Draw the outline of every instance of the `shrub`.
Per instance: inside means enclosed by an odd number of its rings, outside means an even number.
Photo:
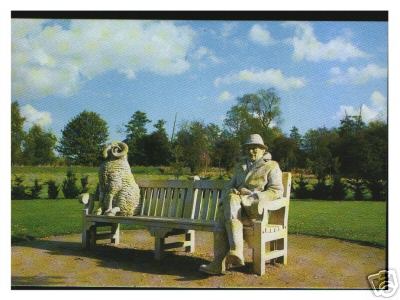
[[[73,174],[72,170],[68,170],[67,173],[66,177],[63,182],[62,186],[62,190],[65,197],[66,198],[70,199],[75,198],[79,195],[80,191],[76,183],[77,180],[74,173]]]
[[[43,185],[41,184],[40,183],[38,179],[36,179],[34,180],[34,184],[31,188],[30,186],[30,192],[29,197],[32,199],[38,199],[39,197],[39,195],[42,189]]]
[[[297,186],[294,190],[295,194],[295,197],[298,199],[303,199],[308,198],[310,197],[310,193],[308,189],[307,188],[308,182],[304,177],[303,175],[300,175],[299,181],[297,181]]]
[[[24,184],[23,183],[24,180],[22,176],[18,176],[16,175],[13,184],[12,182],[11,194],[11,198],[14,199],[28,199],[29,197],[29,196],[26,192],[26,188]]]
[[[312,190],[311,193],[311,198],[318,199],[329,199],[330,193],[330,185],[327,185],[323,179],[322,181],[320,181],[316,184],[314,185]]]
[[[340,177],[334,177],[334,179],[333,183],[331,187],[331,198],[334,200],[344,200],[346,196],[346,186],[342,181]]]
[[[48,182],[47,180],[48,190],[48,198],[51,199],[55,199],[59,196],[58,195],[60,189],[60,186],[56,184],[57,183],[53,180],[49,180]]]
[[[356,179],[353,179],[349,180],[349,185],[350,187],[353,191],[353,199],[356,200],[363,200],[364,198],[364,194],[365,188],[364,183],[362,180]]]
[[[81,189],[81,193],[85,193],[88,192],[89,188],[88,189],[89,176],[87,175],[80,177],[81,187],[82,187]]]
[[[181,162],[176,162],[171,164],[171,167],[173,174],[177,180],[178,178],[184,174],[184,164]]]
[[[367,181],[366,184],[371,193],[373,201],[374,200],[386,200],[387,194],[387,181],[381,180],[369,180],[371,181]]]
[[[95,200],[99,200],[100,193],[100,189],[99,182],[96,186],[95,195],[94,193],[94,198]]]

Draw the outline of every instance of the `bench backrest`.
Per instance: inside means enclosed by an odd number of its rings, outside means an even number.
[[[141,191],[142,206],[140,216],[156,216],[163,217],[184,218],[208,221],[215,221],[223,194],[223,189],[227,182],[223,180],[196,180],[192,181],[170,180],[136,180],[139,186]],[[284,171],[283,175],[284,197],[290,198],[290,194],[291,174]]]

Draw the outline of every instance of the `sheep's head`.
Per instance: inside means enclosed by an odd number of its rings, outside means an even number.
[[[126,157],[128,152],[128,147],[125,143],[117,141],[118,142],[113,142],[105,146],[102,153],[103,159],[108,160],[114,159],[118,159]]]

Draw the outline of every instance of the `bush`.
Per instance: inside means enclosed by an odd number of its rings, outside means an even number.
[[[89,177],[90,176],[86,175],[80,178],[81,185],[82,189],[81,187],[81,193],[87,193],[89,189],[88,187]]]
[[[70,199],[75,198],[79,195],[80,191],[76,183],[77,180],[74,173],[73,174],[72,170],[68,170],[67,173],[66,177],[63,182],[62,186],[62,190],[65,197],[65,198]]]
[[[95,194],[94,195],[94,199],[99,201],[100,199],[99,200],[100,192],[100,187],[98,183],[96,186]]]
[[[349,181],[349,185],[353,192],[353,199],[356,200],[362,200],[365,198],[364,195],[365,188],[364,183],[362,180],[356,179],[352,179],[350,180]]]
[[[387,198],[387,181],[381,180],[369,180],[371,181],[367,181],[366,184],[371,193],[373,201],[374,200],[386,200]]]
[[[329,199],[330,195],[330,185],[328,185],[324,182],[326,181],[319,181],[318,183],[314,185],[312,190],[311,193],[311,198],[318,199],[325,199],[323,200]]]
[[[172,163],[171,166],[172,172],[176,179],[177,179],[184,174],[184,164],[181,162],[174,162],[176,163]]]
[[[295,193],[295,197],[298,199],[305,199],[310,197],[310,193],[308,189],[307,188],[308,182],[304,177],[303,175],[300,175],[299,181],[297,181],[297,186],[294,190]]]
[[[49,180],[48,182],[47,180],[48,190],[48,198],[51,199],[55,199],[59,196],[58,195],[60,189],[60,186],[56,184],[57,183],[53,180]]]
[[[24,180],[22,176],[18,176],[16,175],[13,184],[12,182],[11,193],[11,199],[28,199],[29,197],[29,196],[26,192],[26,188],[24,184],[23,183]]]
[[[34,180],[34,184],[31,188],[30,186],[30,192],[29,197],[32,199],[38,199],[39,197],[39,195],[42,189],[43,185],[41,184],[40,183],[38,179],[36,179]]]
[[[344,200],[346,196],[346,186],[342,181],[340,177],[335,177],[333,183],[331,187],[331,198],[334,200]]]

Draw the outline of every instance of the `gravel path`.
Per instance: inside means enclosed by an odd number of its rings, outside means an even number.
[[[330,238],[320,238],[298,235],[289,235],[289,253],[287,266],[267,264],[265,276],[258,276],[251,273],[251,251],[246,249],[246,266],[231,270],[225,276],[208,276],[197,271],[200,265],[212,260],[212,234],[200,232],[196,233],[197,251],[192,254],[178,251],[167,253],[163,261],[158,262],[153,259],[153,239],[145,230],[121,231],[121,242],[118,246],[102,243],[92,251],[81,249],[80,235],[56,236],[17,244],[12,247],[12,286],[57,286],[80,287],[129,287],[224,288],[240,287],[247,288],[369,288],[366,276],[385,268],[385,249],[376,248]]]

